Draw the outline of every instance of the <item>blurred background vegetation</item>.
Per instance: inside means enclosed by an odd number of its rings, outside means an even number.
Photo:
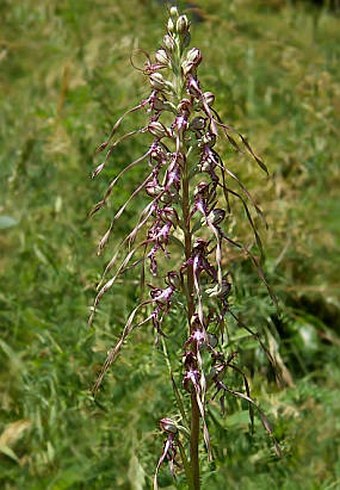
[[[88,178],[97,161],[94,151],[119,115],[148,92],[146,81],[130,64],[130,54],[138,47],[152,52],[159,46],[167,13],[160,2],[143,0],[25,0],[0,0],[0,101],[0,487],[6,489],[148,489],[163,442],[157,428],[159,418],[175,415],[173,395],[162,353],[154,347],[150,326],[136,334],[111,372],[95,404],[87,391],[135,299],[136,289],[132,274],[102,303],[93,332],[86,327],[87,312],[106,258],[96,257],[96,245],[112,213],[140,177],[139,171],[131,173],[110,206],[93,220],[87,218],[88,211],[102,195],[109,177],[143,151],[143,140],[120,147],[103,178],[93,181]],[[284,381],[278,384],[258,346],[244,334],[234,338],[252,385],[253,393],[273,423],[285,457],[276,459],[270,442],[257,421],[254,437],[249,436],[246,406],[231,399],[224,418],[212,403],[210,428],[216,451],[216,468],[203,465],[204,489],[340,489],[339,424],[339,253],[338,142],[340,30],[336,2],[298,2],[279,0],[197,0],[193,10],[193,44],[202,49],[204,60],[200,73],[203,87],[217,94],[216,106],[224,120],[246,134],[271,171],[271,178],[265,179],[250,161],[225,149],[225,158],[246,182],[264,210],[270,227],[262,233],[266,250],[265,271],[283,306],[283,314],[278,317],[250,265],[240,258],[230,259],[236,281],[235,302],[241,313],[261,334],[284,371]],[[130,207],[116,231],[116,237],[130,227],[136,212]],[[161,472],[161,488],[175,489],[167,469]],[[180,381],[180,345],[174,337],[173,359],[177,355],[176,375]],[[185,488],[180,476],[176,487]],[[170,320],[178,324],[175,311]]]

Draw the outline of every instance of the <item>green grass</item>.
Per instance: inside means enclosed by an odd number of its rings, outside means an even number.
[[[103,301],[93,330],[87,330],[86,321],[95,286],[108,255],[95,257],[96,245],[113,212],[140,176],[135,171],[108,208],[90,221],[86,214],[104,191],[108,178],[142,151],[142,141],[122,146],[103,177],[93,182],[88,178],[97,161],[94,152],[119,114],[148,92],[142,75],[130,67],[129,56],[136,47],[153,51],[160,43],[166,13],[154,2],[116,0],[27,2],[1,0],[2,27],[0,37],[0,197],[0,487],[6,489],[148,489],[163,440],[157,429],[159,418],[177,413],[162,353],[154,347],[150,326],[136,333],[105,382],[105,387],[95,404],[88,392],[107,350],[117,336],[136,295],[132,274]],[[248,136],[259,154],[263,156],[273,176],[267,180],[244,157],[225,153],[233,168],[241,174],[267,214],[269,230],[263,234],[267,252],[266,271],[285,309],[279,320],[249,265],[238,258],[233,263],[240,309],[259,331],[270,331],[295,385],[278,388],[263,356],[246,337],[241,343],[241,357],[252,380],[253,393],[275,425],[275,433],[285,451],[283,460],[276,460],[270,442],[257,420],[255,435],[250,439],[244,405],[230,400],[226,417],[221,417],[217,404],[211,407],[210,427],[216,451],[216,469],[203,464],[204,489],[337,489],[340,485],[338,405],[339,374],[337,329],[339,325],[339,262],[338,139],[340,31],[338,17],[321,10],[317,18],[309,7],[289,6],[289,2],[265,2],[209,0],[199,2],[206,20],[193,26],[193,44],[201,48],[205,59],[200,72],[205,88],[217,93],[216,106],[225,119]],[[122,234],[132,223],[136,211],[129,208],[115,235]],[[165,469],[160,478],[161,488],[176,488]],[[173,358],[180,353],[180,343],[170,352]],[[247,227],[240,226],[239,233],[247,239]],[[180,475],[177,488],[185,487]],[[179,312],[170,319],[179,323]],[[179,360],[176,374],[180,383]],[[4,215],[16,221],[5,222]]]

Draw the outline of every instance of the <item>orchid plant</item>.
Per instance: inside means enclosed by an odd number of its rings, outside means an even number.
[[[214,106],[214,94],[203,90],[197,74],[203,56],[198,48],[190,48],[190,24],[186,15],[180,15],[176,7],[171,7],[166,31],[162,44],[153,57],[147,56],[143,71],[149,81],[151,90],[148,96],[118,119],[106,141],[97,150],[105,153],[104,159],[93,172],[93,178],[101,172],[120,143],[139,134],[148,136],[151,141],[144,154],[126,166],[110,183],[104,197],[93,207],[92,215],[105,205],[122,176],[133,168],[144,165],[145,177],[115,214],[108,229],[100,241],[98,250],[99,254],[106,245],[117,221],[137,195],[144,193],[149,200],[138,217],[135,226],[122,241],[106,267],[89,318],[91,324],[100,301],[105,294],[125,272],[134,267],[141,267],[144,285],[141,289],[140,300],[129,316],[117,342],[109,352],[93,388],[96,395],[106,373],[119,355],[124,343],[134,330],[150,322],[153,327],[157,343],[164,351],[167,361],[167,316],[174,305],[180,305],[186,318],[186,329],[177,333],[183,340],[183,376],[182,389],[172,380],[179,411],[178,419],[166,417],[161,419],[160,427],[165,436],[164,447],[155,470],[154,489],[158,488],[158,473],[162,464],[168,461],[172,473],[184,470],[189,489],[200,489],[200,469],[199,448],[201,431],[208,459],[212,461],[213,455],[207,418],[207,407],[217,396],[222,406],[226,395],[243,399],[249,404],[250,420],[253,421],[254,411],[258,413],[266,430],[273,437],[272,429],[268,420],[251,396],[249,383],[241,368],[235,362],[236,352],[231,350],[226,332],[227,316],[232,317],[234,322],[258,340],[271,361],[274,362],[259,335],[240,320],[231,307],[232,281],[228,266],[228,251],[234,247],[250,259],[273,297],[261,267],[262,246],[253,215],[263,216],[261,210],[239,178],[229,169],[215,148],[221,137],[235,149],[249,154],[266,173],[266,167],[243,136],[221,120]],[[233,216],[233,204],[237,200],[243,207],[254,238],[257,255],[229,234],[228,220]],[[138,111],[144,111],[147,119],[145,126],[118,137],[119,129],[125,117]],[[244,390],[234,390],[225,382],[226,372],[235,371],[243,378]],[[189,415],[182,401],[189,398],[190,411]],[[277,453],[280,448],[273,440]],[[175,261],[176,267],[169,266]]]

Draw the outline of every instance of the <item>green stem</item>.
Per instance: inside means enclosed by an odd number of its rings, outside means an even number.
[[[198,453],[199,444],[200,422],[200,414],[195,392],[192,392],[191,397],[191,423],[190,446],[190,463],[192,474],[194,490],[200,490],[200,484],[199,451]],[[189,171],[187,161],[185,161],[183,170],[182,187],[182,203],[183,229],[185,240],[185,251],[186,261],[188,261],[192,253],[192,235],[190,223],[190,210],[189,187]],[[191,320],[195,312],[194,297],[194,282],[193,269],[192,265],[188,265],[187,269],[186,280],[187,308],[188,327],[189,335],[192,333]]]
[[[187,458],[184,447],[180,441],[178,441],[178,446],[180,451],[181,457],[184,467],[187,479],[188,486],[189,490],[196,490],[196,488],[194,485],[194,481],[191,466]]]
[[[182,170],[182,193],[181,197],[182,219],[183,219],[182,228],[184,234],[185,250],[185,256],[187,263],[192,255],[192,233],[190,219],[190,187],[189,166],[187,160],[187,149],[182,132],[179,136],[180,139],[179,150],[184,157],[184,162]],[[200,414],[194,390],[191,395],[191,419],[190,442],[190,460],[189,462],[191,477],[188,483],[190,489],[196,490],[200,490],[199,444],[200,424]],[[194,295],[194,277],[192,265],[187,265],[186,282],[185,286],[187,309],[188,335],[190,336],[192,332],[191,321],[195,312]],[[178,104],[181,100],[183,95],[183,89],[184,85],[181,68],[182,56],[183,50],[179,41],[177,45],[178,49],[177,53],[173,56],[173,69],[174,77],[173,81]]]
[[[191,396],[192,417],[191,424],[190,450],[190,461],[192,472],[194,488],[196,490],[200,490],[200,479],[199,456],[198,450],[199,444],[200,416],[199,409],[196,398],[195,393],[192,393]]]

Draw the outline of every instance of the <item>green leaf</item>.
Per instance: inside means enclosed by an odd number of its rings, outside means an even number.
[[[0,452],[7,456],[11,459],[18,463],[19,463],[19,459],[18,458],[14,452],[9,446],[1,444],[0,447]]]

